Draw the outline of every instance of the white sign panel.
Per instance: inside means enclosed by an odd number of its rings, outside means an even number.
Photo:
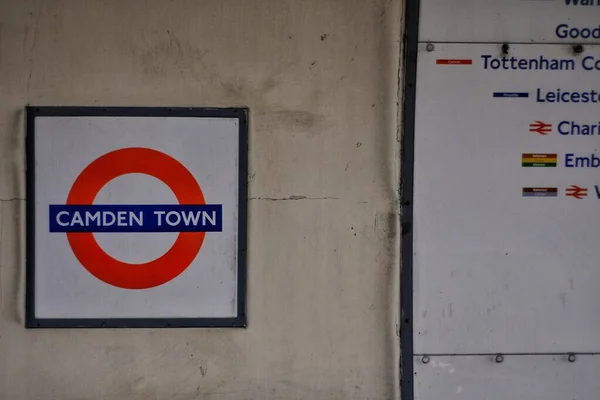
[[[600,387],[598,377],[600,373],[600,355],[526,355],[484,356],[443,356],[415,357],[414,362],[417,379],[415,384],[416,400],[500,400],[515,399],[538,400],[597,400]]]
[[[27,327],[113,326],[245,326],[245,288],[246,148],[247,136],[246,111],[239,109],[75,108],[28,107],[28,196]]]
[[[499,54],[497,45],[437,44],[432,48],[422,44],[419,49],[415,136],[414,213],[414,353],[426,354],[600,352],[600,292],[597,288],[600,278],[598,237],[600,197],[600,90],[598,86],[600,47],[588,46],[582,54],[574,56],[565,45],[513,45],[506,56]]]
[[[596,0],[421,0],[419,41],[438,42],[472,42],[487,43],[491,42],[550,43],[600,43],[600,2]]]

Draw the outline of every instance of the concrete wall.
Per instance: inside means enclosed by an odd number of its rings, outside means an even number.
[[[398,56],[402,4],[395,0],[0,0],[0,365],[0,399],[390,399],[398,397],[398,283],[399,279],[397,97]],[[133,105],[248,106],[251,112],[248,329],[230,330],[24,330],[24,137],[23,106],[29,105]]]

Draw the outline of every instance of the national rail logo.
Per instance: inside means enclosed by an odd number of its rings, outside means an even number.
[[[566,196],[574,198],[580,200],[588,196],[588,190],[589,189],[580,187],[577,185],[572,185],[566,189]]]
[[[530,125],[529,131],[532,132],[536,133],[540,135],[547,135],[552,132],[552,124],[549,124],[538,120],[531,124]]]
[[[51,233],[66,233],[69,245],[80,264],[95,277],[108,284],[125,289],[148,289],[162,285],[174,279],[187,269],[197,256],[202,246],[206,232],[222,232],[222,204],[207,204],[200,186],[190,171],[176,159],[162,152],[150,148],[132,147],[118,149],[102,155],[87,166],[75,180],[66,199],[66,204],[49,204],[49,229]],[[141,264],[131,264],[117,260],[105,252],[99,245],[94,236],[94,232],[124,233],[177,232],[178,236],[172,247],[158,259]],[[94,200],[102,188],[110,181],[123,175],[136,173],[147,174],[160,180],[174,192],[179,204],[94,204]]]

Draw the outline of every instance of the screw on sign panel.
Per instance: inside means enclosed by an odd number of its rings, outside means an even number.
[[[50,232],[66,232],[70,245],[77,259],[93,276],[111,285],[126,289],[145,289],[159,286],[179,276],[195,259],[202,246],[206,232],[220,232],[222,228],[222,205],[206,205],[202,190],[193,175],[181,163],[165,153],[146,148],[125,148],[113,151],[100,157],[87,166],[76,179],[70,191],[65,205],[50,205]],[[172,247],[162,256],[155,260],[141,264],[130,264],[115,259],[102,250],[94,236],[93,232],[179,232],[178,236]],[[110,181],[120,176],[134,173],[148,174],[165,183],[174,193],[179,205],[93,205],[94,200],[102,188]]]

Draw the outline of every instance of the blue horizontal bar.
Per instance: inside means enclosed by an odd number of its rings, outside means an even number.
[[[145,205],[49,205],[49,224],[50,232],[112,232],[116,233],[135,232],[222,232],[222,205],[218,204],[202,205],[180,205],[176,204],[162,205],[158,204]]]
[[[527,92],[494,92],[493,95],[494,98],[527,98],[529,97],[529,93]]]

